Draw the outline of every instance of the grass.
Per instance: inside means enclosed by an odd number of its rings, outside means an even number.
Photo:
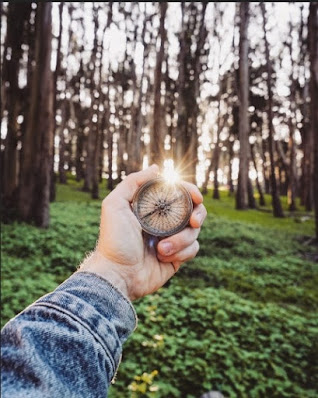
[[[139,318],[139,326],[126,345],[116,384],[111,389],[110,398],[129,397],[181,397],[194,398],[211,389],[222,391],[226,397],[290,397],[294,396],[317,397],[318,317],[318,265],[310,260],[318,248],[309,243],[315,232],[312,214],[307,215],[300,206],[297,215],[288,215],[283,219],[276,219],[272,216],[269,205],[260,210],[234,211],[234,198],[222,191],[220,201],[212,200],[210,191],[204,201],[209,213],[200,236],[200,253],[194,260],[183,266],[176,276],[155,294],[137,301],[135,305]],[[93,249],[97,239],[101,200],[91,200],[89,194],[81,191],[81,184],[71,179],[68,185],[57,185],[57,201],[51,205],[51,227],[47,230],[40,230],[32,226],[15,223],[2,225],[2,324],[40,296],[53,289],[74,271],[87,252]],[[108,193],[103,182],[100,194],[101,198]],[[285,211],[287,206],[286,199],[282,198]]]
[[[259,207],[259,210],[253,210],[237,211],[235,208],[234,197],[229,195],[227,191],[220,191],[221,200],[212,200],[210,191],[206,196],[204,202],[209,213],[228,220],[237,221],[248,223],[278,230],[284,230],[295,234],[311,236],[314,234],[314,219],[313,212],[305,212],[304,208],[299,204],[299,200],[297,200],[297,211],[293,213],[288,211],[287,198],[285,197],[281,197],[282,206],[285,213],[285,218],[278,219],[273,217],[271,206],[271,199],[270,195],[265,195],[266,206]]]

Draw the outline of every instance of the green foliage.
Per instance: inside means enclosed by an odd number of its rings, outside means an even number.
[[[200,236],[201,249],[197,258],[181,268],[177,276],[156,294],[137,301],[135,305],[139,318],[139,326],[126,344],[116,383],[110,389],[110,398],[129,397],[199,397],[202,393],[212,389],[221,391],[227,397],[317,397],[318,353],[318,266],[304,257],[316,248],[301,243],[313,234],[313,222],[295,223],[294,219],[275,220],[268,211],[253,211],[239,212],[234,210],[234,201],[223,193],[221,202],[204,199],[210,213]],[[58,201],[51,206],[52,226],[47,230],[40,230],[24,224],[3,224],[2,245],[2,321],[5,322],[40,296],[50,291],[74,271],[86,253],[94,248],[98,232],[100,201],[90,201],[89,195],[80,191],[77,182],[71,181],[68,186],[58,186]]]
[[[281,197],[282,204],[286,217],[282,219],[277,219],[273,217],[271,205],[271,198],[269,195],[265,195],[267,206],[261,207],[257,210],[237,211],[234,204],[234,197],[229,195],[227,191],[220,191],[221,200],[211,200],[212,195],[210,191],[204,200],[209,213],[219,217],[225,218],[229,220],[242,222],[251,224],[255,224],[274,229],[276,232],[283,230],[293,233],[303,235],[313,235],[314,223],[313,213],[305,213],[304,208],[300,206],[298,199],[296,202],[298,211],[293,213],[287,211],[288,206],[286,197]]]

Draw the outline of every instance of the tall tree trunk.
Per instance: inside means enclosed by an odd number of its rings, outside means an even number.
[[[267,165],[267,154],[266,147],[269,141],[263,138],[262,137],[261,148],[260,146],[261,151],[262,163],[262,169],[264,182],[265,194],[270,194],[270,172]]]
[[[218,106],[217,127],[217,138],[213,155],[214,171],[214,183],[213,196],[212,194],[213,199],[220,199],[218,178],[219,161],[220,153],[220,136],[221,130],[220,126],[221,110],[221,81],[219,77],[219,85],[218,102]]]
[[[53,76],[50,68],[52,33],[52,3],[48,2],[41,2],[37,4],[36,19],[36,40],[34,70],[32,74],[31,101],[28,118],[27,128],[23,140],[23,149],[21,171],[21,182],[19,191],[18,206],[19,215],[24,220],[30,222],[35,222],[36,226],[45,227],[49,226],[49,208],[50,190],[51,162],[53,143]]]
[[[191,128],[190,130],[191,136],[189,151],[191,161],[189,165],[190,175],[190,181],[195,184],[196,182],[196,168],[198,161],[198,117],[200,112],[199,108],[200,94],[200,90],[201,82],[200,78],[202,71],[202,62],[201,58],[206,40],[207,34],[205,23],[205,16],[206,12],[207,2],[201,2],[201,9],[198,15],[200,16],[198,24],[199,29],[198,38],[196,42],[196,50],[194,56],[194,76],[193,74],[194,91],[193,106],[190,119],[191,120],[190,124]],[[215,167],[218,167],[219,161],[219,151],[217,154]],[[216,197],[219,196],[217,186],[216,193]]]
[[[301,130],[302,144],[303,155],[301,169],[302,169],[301,182],[301,204],[305,207],[306,211],[312,211],[313,207],[313,177],[312,179],[313,171],[313,131],[310,124],[310,104],[304,101],[303,108],[303,126]],[[309,98],[309,84],[305,84],[303,98]]]
[[[290,43],[288,44],[290,55],[291,64],[290,85],[290,115],[288,124],[289,124],[289,175],[288,194],[287,192],[289,211],[296,211],[296,194],[297,174],[296,163],[295,132],[296,110],[296,84],[295,79],[293,75],[295,66],[293,56],[293,39],[292,24],[290,20]]]
[[[160,12],[160,24],[159,28],[160,46],[159,52],[157,54],[156,64],[154,76],[154,99],[153,122],[153,131],[151,135],[150,147],[150,154],[151,156],[150,163],[156,163],[161,166],[163,164],[164,154],[164,136],[162,126],[162,119],[161,94],[162,72],[162,67],[164,56],[164,50],[167,34],[165,27],[165,20],[167,8],[167,2],[159,2]]]
[[[289,140],[290,159],[289,168],[289,180],[287,196],[288,196],[288,206],[290,211],[295,211],[296,209],[296,193],[297,175],[296,162],[296,158],[295,137],[294,139],[295,129],[292,121],[290,119],[289,124],[290,135]]]
[[[107,142],[108,150],[107,148],[108,160],[108,176],[107,187],[110,191],[111,190],[114,188],[113,175],[112,177],[113,169],[113,130],[109,128],[108,127],[107,136]]]
[[[66,149],[64,132],[67,118],[66,119],[66,114],[68,113],[65,108],[70,105],[65,102],[68,100],[64,100],[61,111],[62,123],[59,129],[59,156],[58,169],[58,173],[59,183],[62,184],[66,184],[67,180],[66,180],[65,159],[65,153]]]
[[[178,91],[178,102],[177,111],[178,117],[175,138],[176,141],[174,147],[174,158],[176,162],[177,167],[183,171],[185,167],[183,166],[186,161],[185,156],[187,144],[186,142],[186,138],[188,134],[188,120],[186,104],[186,93],[185,89],[186,81],[186,44],[185,39],[186,35],[185,18],[185,4],[181,1],[181,9],[182,13],[181,22],[181,29],[179,41],[180,48],[178,57],[179,59]]]
[[[234,192],[234,185],[232,175],[233,165],[234,151],[233,147],[234,139],[232,142],[229,136],[228,145],[228,165],[229,169],[228,174],[228,180],[229,194],[231,197]]]
[[[268,104],[268,119],[269,135],[268,139],[269,145],[270,163],[271,173],[270,177],[271,183],[271,189],[273,212],[274,217],[284,217],[284,215],[279,196],[277,187],[277,183],[275,173],[274,153],[273,122],[273,118],[272,105],[273,103],[271,81],[272,68],[270,60],[269,49],[267,38],[266,25],[266,14],[265,7],[264,3],[260,3],[263,19],[263,27],[265,46],[266,65],[267,75]]]
[[[248,106],[249,85],[248,66],[248,48],[249,46],[247,34],[248,30],[249,10],[249,2],[242,2],[240,5],[240,47],[239,70],[240,75],[239,98],[240,109],[239,110],[240,114],[239,119],[239,139],[240,143],[239,162],[239,170],[238,183],[236,197],[236,208],[240,210],[248,209],[248,181],[249,159],[249,129]]]
[[[18,183],[18,150],[17,150],[19,126],[17,120],[21,107],[18,80],[19,72],[20,68],[19,64],[22,56],[22,47],[23,33],[25,22],[30,18],[30,5],[26,3],[22,4],[17,4],[10,2],[8,5],[7,30],[7,34],[5,46],[11,50],[11,60],[3,59],[3,80],[2,84],[4,97],[6,97],[6,106],[8,114],[7,119],[7,134],[5,139],[4,160],[3,182],[2,191],[4,198],[5,206],[13,206],[13,199]],[[9,89],[6,90],[5,85],[6,81],[9,85]]]
[[[316,238],[318,241],[318,111],[317,113],[318,105],[318,2],[310,2],[310,10],[308,27],[309,37],[310,65],[310,70],[311,74],[310,81],[311,109],[311,127],[314,139],[314,167],[313,174],[314,196],[315,221],[316,229]]]
[[[126,171],[124,156],[126,149],[126,142],[127,130],[125,125],[124,116],[125,111],[124,104],[124,92],[123,75],[122,77],[120,87],[121,92],[118,92],[117,98],[119,99],[119,106],[116,107],[116,111],[118,120],[120,120],[119,133],[119,137],[117,143],[117,165],[118,181],[121,181],[123,175]]]
[[[255,209],[256,207],[256,201],[254,195],[254,190],[252,182],[250,178],[248,178],[248,207],[251,209]]]
[[[181,32],[179,36],[179,43],[180,47],[178,59],[179,63],[178,92],[178,117],[174,148],[174,157],[178,168],[181,172],[184,178],[192,182],[196,181],[197,149],[198,138],[197,125],[197,118],[199,109],[198,105],[200,84],[200,75],[202,71],[202,64],[201,57],[206,39],[205,14],[207,3],[201,2],[201,9],[193,4],[200,4],[198,3],[191,3],[191,7],[192,17],[187,19],[187,11],[189,6],[185,2],[181,2]],[[190,37],[188,32],[198,28],[199,34],[196,43],[196,49],[194,54],[192,48]]]
[[[259,205],[261,206],[266,206],[265,199],[261,185],[259,180],[258,171],[255,155],[254,150],[254,145],[251,145],[251,154],[252,160],[256,174],[256,184],[259,195]]]
[[[60,73],[61,65],[61,48],[63,27],[63,23],[62,18],[63,12],[64,2],[60,2],[59,9],[59,27],[58,42],[56,54],[56,64],[55,68],[53,85],[54,95],[54,118],[53,141],[53,151],[51,169],[50,193],[50,200],[51,202],[55,201],[56,197],[56,176],[54,171],[55,153],[55,136],[57,128],[57,123],[56,118],[58,105],[57,107],[58,100],[57,95],[57,81]],[[65,184],[64,179],[60,177],[60,181],[62,180]],[[63,124],[63,119],[62,122]]]
[[[98,11],[98,7],[96,3],[93,3],[94,39],[89,68],[90,72],[90,83],[91,111],[89,115],[90,121],[87,142],[87,154],[86,161],[85,178],[83,190],[86,191],[90,191],[93,199],[97,199],[99,194],[98,191],[99,186],[98,185],[99,180],[98,177],[98,160],[99,152],[97,147],[99,142],[99,119],[98,102],[95,95],[97,92],[96,86],[97,86],[96,82],[97,60],[97,56],[99,47],[98,34],[99,26]]]

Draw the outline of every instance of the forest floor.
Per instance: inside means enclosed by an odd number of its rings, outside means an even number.
[[[182,397],[195,398],[212,389],[221,391],[226,397],[316,397],[318,382],[318,278],[317,247],[312,244],[314,232],[313,215],[305,213],[303,209],[283,219],[274,219],[270,210],[270,198],[266,197],[268,206],[258,210],[234,211],[234,198],[221,191],[221,201],[212,200],[210,192],[205,198],[208,216],[200,235],[200,253],[194,260],[183,266],[176,276],[155,294],[137,301],[135,305],[140,325],[125,345],[123,358],[115,385],[111,387],[110,397]],[[51,227],[46,231],[24,224],[3,224],[2,232],[2,324],[40,296],[53,289],[76,269],[86,253],[93,249],[97,238],[101,200],[90,200],[90,195],[81,191],[79,184],[71,180],[68,185],[57,187],[57,201],[51,205]],[[106,189],[101,189],[100,197],[106,195]],[[287,198],[282,198],[285,211]]]

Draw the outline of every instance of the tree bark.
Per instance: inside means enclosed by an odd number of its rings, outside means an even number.
[[[296,157],[295,139],[296,107],[296,83],[293,74],[295,66],[293,56],[293,45],[292,24],[290,20],[290,36],[288,45],[290,54],[291,65],[290,84],[290,115],[288,123],[289,127],[289,179],[287,199],[290,212],[296,210],[296,188],[297,180]]]
[[[318,2],[310,2],[310,11],[308,23],[310,62],[310,85],[311,107],[311,127],[314,140],[314,166],[313,175],[314,197],[315,220],[316,232],[316,238],[318,241],[318,111],[317,113],[318,105]]]
[[[234,152],[233,147],[234,139],[232,142],[229,136],[228,145],[228,165],[229,169],[228,174],[228,182],[229,192],[229,196],[232,196],[234,192],[234,185],[232,177],[232,173],[233,167],[232,162],[233,164]]]
[[[161,94],[162,72],[162,67],[164,56],[164,51],[167,34],[165,27],[165,20],[167,8],[167,2],[159,2],[160,12],[160,24],[159,28],[160,46],[159,52],[157,54],[156,64],[154,78],[154,99],[153,122],[153,130],[151,136],[150,147],[151,163],[155,163],[162,166],[164,158],[164,135],[162,129],[162,119]]]
[[[256,174],[256,185],[259,195],[259,204],[260,206],[264,206],[266,205],[265,198],[263,192],[263,190],[259,181],[258,172],[254,150],[254,145],[251,145],[251,154],[252,160]]]
[[[310,123],[310,103],[304,102],[303,105],[303,126],[301,130],[302,145],[303,155],[301,167],[302,172],[301,175],[301,185],[300,189],[301,195],[301,205],[305,206],[306,211],[312,211],[313,207],[313,143],[313,132]],[[303,98],[309,98],[309,84],[305,84]]]
[[[268,139],[266,139],[262,138],[260,149],[261,156],[262,160],[262,171],[263,175],[264,183],[265,194],[270,194],[270,181],[269,172],[267,164],[267,149],[266,147],[268,143]]]
[[[59,183],[62,184],[66,184],[67,182],[66,178],[65,165],[65,150],[66,152],[65,139],[64,133],[67,117],[66,119],[66,114],[68,113],[65,108],[70,105],[66,104],[66,100],[64,100],[61,111],[62,123],[60,127],[59,128],[59,156],[58,169],[58,173]]]
[[[248,181],[249,159],[249,129],[248,106],[249,85],[248,66],[248,48],[249,46],[247,34],[248,30],[249,10],[249,2],[242,2],[240,5],[240,47],[239,70],[240,75],[239,98],[240,113],[239,120],[239,139],[240,143],[239,162],[239,170],[238,183],[236,197],[236,209],[243,210],[248,208]]]
[[[275,174],[274,151],[274,140],[273,135],[274,135],[272,106],[273,100],[272,95],[271,78],[272,68],[270,60],[269,49],[267,38],[266,25],[266,14],[264,2],[260,4],[263,18],[263,27],[265,47],[267,78],[268,104],[268,109],[267,113],[268,117],[269,137],[268,139],[269,145],[270,165],[271,171],[270,177],[273,212],[274,217],[284,217],[284,215],[279,196],[277,187],[277,183]]]
[[[221,126],[220,120],[221,116],[221,82],[219,77],[219,85],[218,102],[218,106],[217,127],[217,138],[213,155],[214,177],[214,179],[213,184],[214,182],[213,196],[212,194],[213,199],[220,199],[219,188],[218,190],[219,185],[218,178],[219,160],[220,154],[220,136],[221,130],[220,126]]]
[[[36,40],[34,70],[32,74],[31,99],[27,127],[23,141],[23,149],[21,169],[21,179],[18,202],[18,211],[21,218],[28,222],[35,222],[36,225],[42,227],[48,227],[49,223],[49,208],[50,190],[51,162],[53,142],[53,77],[50,67],[52,33],[51,29],[52,19],[51,13],[52,5],[49,1],[37,4],[36,21]]]
[[[5,139],[3,181],[2,191],[5,205],[11,207],[13,204],[16,191],[18,184],[18,153],[17,146],[19,139],[19,126],[17,120],[21,107],[18,80],[20,65],[20,60],[22,56],[22,45],[24,26],[25,22],[30,18],[30,4],[17,4],[9,2],[8,6],[7,29],[7,34],[5,47],[11,49],[11,59],[3,58],[3,71],[2,92],[3,96],[2,101],[6,102],[7,113],[7,134]],[[5,85],[6,81],[9,85],[9,89],[6,89]]]
[[[99,154],[99,149],[98,145],[100,141],[99,122],[98,100],[95,95],[97,92],[96,76],[98,71],[97,66],[97,56],[99,47],[98,34],[99,27],[98,10],[96,3],[93,3],[93,12],[94,34],[93,46],[89,68],[90,72],[89,77],[90,83],[89,83],[91,102],[91,110],[89,113],[89,128],[87,140],[87,154],[86,161],[85,178],[83,190],[91,192],[92,198],[97,199],[99,195],[99,180],[98,176]]]
[[[181,1],[181,9],[182,13],[181,20],[181,30],[179,40],[179,44],[180,48],[178,57],[179,63],[178,88],[178,101],[177,112],[178,116],[176,133],[175,138],[176,141],[174,147],[174,158],[176,162],[178,168],[183,169],[185,149],[184,141],[186,140],[187,134],[187,121],[186,98],[185,88],[186,76],[186,46],[185,39],[186,31],[184,19],[185,19],[185,4]]]
[[[60,74],[61,64],[61,48],[63,27],[63,23],[62,18],[63,12],[64,2],[61,2],[59,6],[59,27],[58,42],[56,56],[56,63],[54,75],[53,89],[54,91],[54,119],[53,142],[53,151],[51,169],[50,195],[50,200],[51,202],[55,201],[56,197],[56,177],[54,169],[55,155],[55,136],[57,127],[57,123],[56,118],[58,105],[57,90],[57,81]],[[66,183],[66,177],[64,172],[64,178],[59,175],[59,182]]]
[[[198,137],[197,126],[199,91],[201,82],[200,77],[202,70],[202,64],[201,57],[206,39],[205,14],[207,3],[201,2],[201,10],[193,4],[200,4],[192,2],[189,11],[185,2],[181,2],[182,19],[181,20],[181,32],[179,36],[179,41],[180,49],[178,58],[179,62],[178,93],[178,117],[174,148],[174,157],[178,168],[181,172],[184,179],[188,180],[195,183],[196,179],[197,151]],[[195,52],[193,53],[190,37],[188,32],[196,29],[199,31]],[[191,14],[191,19],[186,17],[187,11]]]

